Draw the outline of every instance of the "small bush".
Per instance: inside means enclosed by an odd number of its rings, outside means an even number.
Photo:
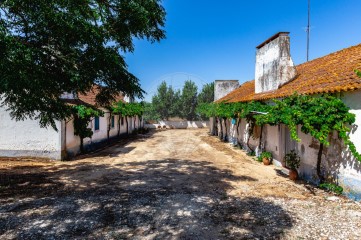
[[[270,159],[272,158],[272,153],[270,152],[264,151],[266,152],[262,152],[260,156],[261,159],[265,158]]]
[[[249,152],[246,154],[249,156],[255,156],[255,152],[253,151]]]
[[[291,152],[286,154],[284,158],[285,161],[287,166],[291,169],[295,170],[299,168],[300,164],[300,159],[299,155],[294,151],[296,150],[291,150]]]
[[[343,188],[340,186],[336,184],[332,183],[323,183],[319,185],[320,188],[330,192],[334,192],[335,194],[340,195],[343,193]]]

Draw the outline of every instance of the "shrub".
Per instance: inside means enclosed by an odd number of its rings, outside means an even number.
[[[319,185],[320,188],[330,192],[334,192],[335,194],[340,195],[343,193],[343,188],[340,186],[336,184],[332,183],[323,183]]]

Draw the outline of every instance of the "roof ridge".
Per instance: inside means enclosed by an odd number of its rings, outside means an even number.
[[[298,66],[309,64],[313,62],[324,58],[329,57],[333,55],[336,55],[344,51],[349,50],[350,50],[357,47],[361,47],[361,43],[359,43],[359,44],[347,47],[328,54],[311,60],[307,62],[304,62],[295,66],[296,67],[300,67]]]

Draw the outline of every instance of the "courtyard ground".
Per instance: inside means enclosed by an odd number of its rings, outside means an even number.
[[[217,138],[208,136],[206,128],[198,130],[162,130],[139,136],[128,142],[123,141],[101,151],[69,162],[64,162],[34,159],[0,159],[0,239],[208,239],[361,239],[361,204],[342,197],[337,197],[301,182],[295,183],[289,180],[275,166],[264,166],[246,155],[241,151],[221,142]]]

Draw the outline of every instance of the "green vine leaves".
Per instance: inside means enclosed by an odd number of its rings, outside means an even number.
[[[144,111],[144,106],[140,103],[125,103],[121,101],[119,101],[111,107],[111,110],[113,114],[131,117],[137,116],[141,117],[143,115]]]
[[[198,110],[210,117],[218,117],[229,118],[237,116],[240,118],[246,118],[248,122],[254,122],[260,126],[267,124],[274,126],[281,124],[287,125],[294,140],[300,141],[298,134],[297,126],[300,125],[303,133],[309,134],[320,142],[327,146],[330,144],[329,139],[330,134],[336,131],[340,139],[342,139],[356,159],[361,160],[361,156],[357,151],[355,146],[350,139],[349,135],[350,131],[350,127],[355,121],[355,115],[349,112],[349,108],[345,105],[341,99],[335,96],[327,94],[316,96],[300,95],[296,93],[281,100],[274,99],[271,104],[266,104],[262,102],[253,101],[246,103],[213,103],[201,106]],[[256,113],[264,113],[262,114],[254,114]]]
[[[82,139],[86,138],[87,137],[92,137],[93,133],[93,132],[88,126],[89,122],[91,121],[93,117],[97,117],[105,115],[104,114],[104,112],[100,110],[82,105],[72,106],[74,120],[73,121],[74,130],[74,134]]]

